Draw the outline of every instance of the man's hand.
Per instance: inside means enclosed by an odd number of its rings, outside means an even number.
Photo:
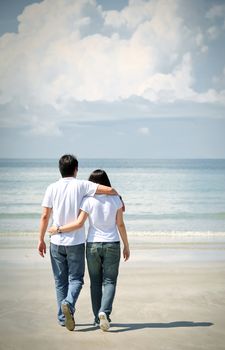
[[[39,253],[43,258],[45,253],[46,255],[46,245],[44,239],[46,230],[47,230],[49,219],[53,208],[43,207],[42,213],[40,221],[39,237],[38,250]]]
[[[44,241],[39,241],[38,246],[38,251],[41,257],[42,256],[44,259],[44,255],[46,254],[46,245]]]

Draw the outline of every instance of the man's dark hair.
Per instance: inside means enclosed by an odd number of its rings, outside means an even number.
[[[63,155],[59,160],[59,169],[62,176],[63,177],[73,177],[74,175],[75,170],[78,170],[78,161],[75,156],[71,155]]]
[[[93,171],[90,175],[88,180],[95,183],[102,185],[111,187],[111,184],[109,179],[105,171],[100,169],[96,169],[98,170]]]

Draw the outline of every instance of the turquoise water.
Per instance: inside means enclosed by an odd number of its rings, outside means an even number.
[[[82,159],[79,163],[78,179],[87,179],[91,171],[97,168],[102,168],[106,170],[110,178],[112,184],[122,195],[126,205],[125,221],[128,231],[193,231],[210,232],[225,231],[225,160],[169,160],[113,159]],[[29,232],[38,231],[38,227],[41,210],[41,203],[45,190],[49,183],[56,181],[60,176],[57,167],[57,160],[0,160],[0,194],[1,198],[0,205],[0,232]]]

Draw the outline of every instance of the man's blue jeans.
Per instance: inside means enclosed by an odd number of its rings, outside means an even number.
[[[115,294],[120,258],[120,242],[114,242],[110,243],[104,242],[100,243],[91,243],[87,243],[86,252],[87,262],[91,285],[91,293],[92,307],[96,322],[98,319],[98,312],[105,312],[108,318],[112,310],[112,306]]]
[[[85,267],[85,244],[74,245],[72,246],[67,246],[55,245],[51,243],[50,246],[50,254],[53,273],[54,275],[58,308],[58,319],[60,323],[64,323],[65,317],[61,309],[61,304],[64,303],[68,304],[70,308],[72,315],[75,311],[75,305],[83,284],[83,280]]]

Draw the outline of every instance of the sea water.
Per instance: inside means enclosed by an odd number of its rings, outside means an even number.
[[[125,221],[128,231],[137,232],[164,232],[169,234],[175,231],[188,232],[225,232],[225,160],[161,160],[139,159],[79,159],[78,179],[87,179],[90,173],[97,168],[104,169],[108,174],[112,185],[122,196],[126,206]],[[60,176],[58,169],[58,162],[55,158],[50,160],[42,159],[1,159],[0,164],[0,233],[11,233],[34,232],[38,231],[39,221],[42,208],[41,203],[46,189],[49,184],[58,180]]]

